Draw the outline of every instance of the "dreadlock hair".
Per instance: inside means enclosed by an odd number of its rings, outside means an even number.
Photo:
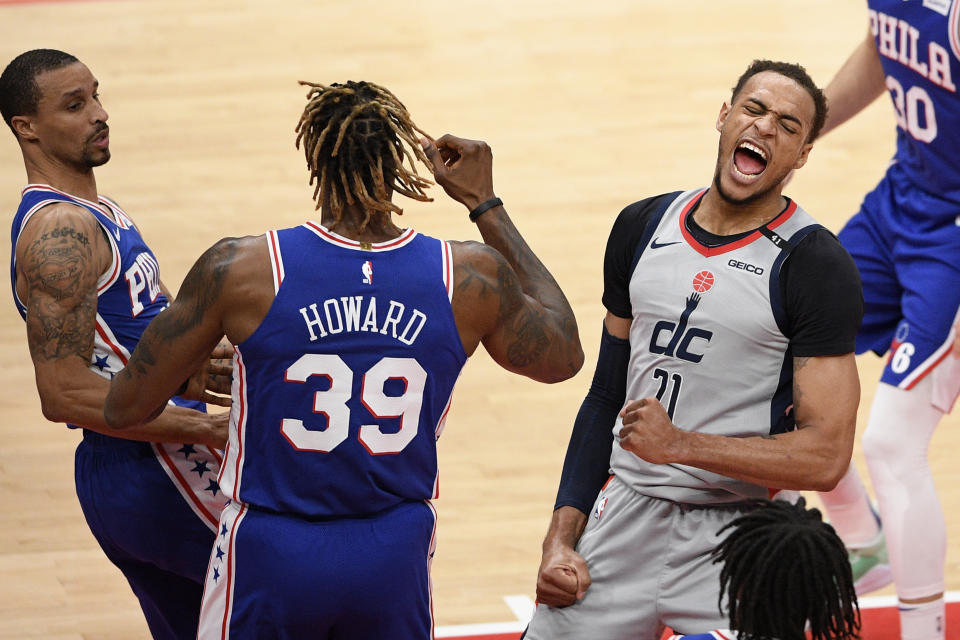
[[[758,508],[728,523],[718,533],[731,529],[729,534],[712,552],[713,563],[722,563],[719,605],[722,612],[724,597],[728,600],[731,629],[737,630],[739,640],[805,640],[805,626],[809,624],[810,640],[846,640],[859,637],[860,615],[848,556],[843,543],[829,524],[823,522],[818,509],[806,509],[804,498],[794,504],[783,501],[757,500]]]
[[[36,77],[46,71],[54,70],[79,61],[70,54],[58,50],[48,49],[36,49],[22,53],[11,61],[0,75],[0,115],[13,132],[12,117],[20,115],[32,115],[36,113],[40,97],[40,90],[36,82]]]
[[[732,91],[731,105],[746,83],[752,76],[765,71],[771,71],[777,73],[793,80],[806,90],[813,100],[815,108],[814,119],[806,142],[812,142],[818,137],[825,122],[828,110],[826,98],[823,92],[815,83],[804,68],[800,64],[758,59],[752,62],[745,72],[741,75]]]
[[[311,184],[316,180],[314,195],[317,210],[326,201],[335,219],[331,227],[340,222],[345,206],[358,203],[366,213],[359,230],[365,229],[374,212],[402,214],[402,209],[391,201],[391,190],[419,201],[432,201],[424,192],[433,182],[417,174],[415,159],[420,159],[432,173],[432,168],[420,146],[417,133],[430,137],[415,125],[405,107],[389,90],[370,82],[335,83],[329,86],[301,81],[301,85],[309,86],[308,101],[296,129],[296,144],[299,149],[302,140]],[[411,169],[407,169],[402,162],[409,159]]]

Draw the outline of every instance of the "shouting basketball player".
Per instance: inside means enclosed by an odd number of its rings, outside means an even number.
[[[655,640],[666,624],[682,634],[725,626],[726,616],[718,610],[719,567],[710,560],[721,528],[751,508],[749,501],[785,489],[829,489],[842,477],[851,457],[860,386],[852,350],[862,313],[862,297],[856,268],[835,237],[780,191],[788,174],[804,165],[826,116],[825,98],[801,66],[756,60],[741,77],[716,121],[721,140],[711,187],[657,196],[626,207],[615,222],[605,252],[603,301],[607,311],[594,381],[575,421],[554,514],[544,545],[537,587],[539,604],[526,635],[527,639],[602,638],[609,640]]]

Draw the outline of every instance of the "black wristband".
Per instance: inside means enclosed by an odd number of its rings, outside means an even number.
[[[480,204],[469,213],[469,219],[474,223],[478,218],[478,217],[490,209],[503,204],[502,200],[498,197],[494,197]]]

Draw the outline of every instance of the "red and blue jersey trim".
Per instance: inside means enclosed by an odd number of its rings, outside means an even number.
[[[369,243],[353,240],[339,235],[331,231],[322,225],[313,221],[308,221],[303,225],[311,230],[319,237],[335,245],[348,249],[379,252],[392,250],[406,245],[416,237],[417,233],[414,229],[406,229],[396,238],[381,243]]]
[[[692,248],[705,257],[711,257],[739,249],[763,237],[763,233],[758,229],[737,241],[714,247],[708,247],[697,241],[687,228],[686,220],[688,216],[707,191],[706,188],[697,194],[683,209],[679,218],[680,230],[685,240]],[[774,229],[787,222],[797,209],[797,205],[793,200],[788,200],[788,204],[785,209],[764,226],[769,229]]]

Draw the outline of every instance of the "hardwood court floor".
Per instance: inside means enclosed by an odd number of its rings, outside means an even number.
[[[112,130],[113,160],[97,171],[100,189],[128,209],[160,258],[165,282],[175,291],[193,260],[220,236],[250,234],[298,223],[312,215],[311,191],[292,133],[305,98],[296,80],[333,81],[368,79],[384,84],[402,98],[420,125],[437,137],[446,132],[488,140],[495,152],[495,185],[521,230],[561,283],[576,311],[588,360],[582,372],[571,381],[549,387],[510,377],[479,351],[463,374],[440,445],[441,483],[439,543],[433,570],[437,625],[511,620],[503,595],[532,595],[541,539],[547,524],[570,426],[593,371],[601,318],[601,257],[611,222],[623,205],[649,195],[705,185],[713,173],[717,139],[713,121],[736,78],[756,56],[799,61],[824,85],[866,32],[866,4],[811,0],[805,3],[692,0],[687,2],[530,0],[376,2],[369,0],[331,2],[234,0],[121,2],[0,3],[0,60],[4,64],[25,49],[59,47],[83,59],[99,79]],[[131,640],[148,635],[135,601],[120,575],[101,555],[80,514],[72,483],[72,452],[79,435],[44,421],[40,413],[22,323],[9,302],[0,306],[0,638]],[[829,227],[837,230],[879,178],[893,149],[894,121],[889,101],[882,101],[821,142],[786,191]],[[948,589],[960,589],[960,480],[954,459],[960,422],[955,412],[934,436],[931,456],[953,537],[949,548]],[[434,204],[410,204],[401,222],[442,238],[478,238],[461,207],[436,190]],[[0,146],[0,208],[12,217],[25,180],[18,148],[9,135]],[[877,358],[863,359],[862,429],[879,370]]]

